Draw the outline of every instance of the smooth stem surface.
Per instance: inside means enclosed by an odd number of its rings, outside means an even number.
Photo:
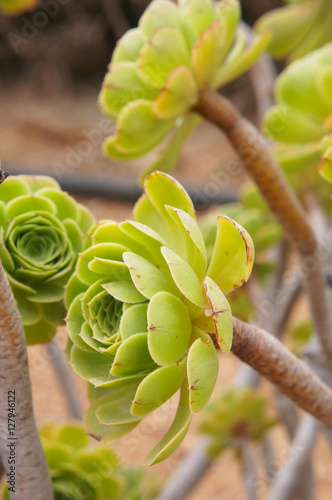
[[[328,427],[332,428],[332,390],[306,366],[300,359],[296,357],[273,336],[257,326],[247,324],[233,317],[234,331],[232,352],[238,356],[241,360],[248,364],[278,388],[300,407],[318,419]]]
[[[0,263],[0,402],[0,453],[6,474],[10,473],[9,455],[11,450],[15,455],[15,492],[10,493],[11,500],[53,500],[52,486],[44,453],[39,437],[34,417],[32,403],[32,397],[24,330],[18,310],[7,279]],[[12,390],[15,394],[15,424],[14,435],[9,435],[8,423],[8,405],[9,395],[13,395]],[[12,451],[8,446],[12,442]]]
[[[330,329],[329,316],[325,291],[325,282],[320,263],[316,255],[317,243],[315,236],[308,222],[307,217],[301,205],[288,184],[280,168],[271,155],[266,140],[258,130],[238,112],[229,100],[214,91],[206,91],[201,97],[199,104],[195,107],[195,111],[225,132],[238,153],[244,161],[247,170],[253,178],[272,211],[282,226],[287,236],[299,253],[310,304],[312,315],[317,332],[321,340],[327,358],[332,362],[332,335]]]

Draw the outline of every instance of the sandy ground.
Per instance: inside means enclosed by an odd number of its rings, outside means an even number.
[[[33,91],[2,89],[0,93],[2,117],[0,125],[2,166],[10,171],[11,166],[19,167],[22,172],[33,172],[37,168],[54,175],[57,171],[55,165],[60,164],[66,167],[63,175],[72,174],[101,176],[136,177],[143,167],[143,161],[134,166],[120,165],[103,158],[100,145],[110,128],[95,105],[96,93],[71,97],[51,98]],[[182,182],[212,191],[217,187],[233,191],[245,177],[234,164],[239,165],[239,160],[221,134],[211,126],[204,124],[199,128],[182,153],[180,165],[176,175]],[[50,361],[43,346],[29,347],[29,353],[35,412],[39,425],[48,420],[65,421],[71,418]],[[245,500],[246,496],[241,483],[241,465],[230,450],[220,457],[188,498],[192,500]],[[147,453],[162,436],[170,424],[176,401],[172,400],[162,411],[154,414],[143,422],[131,436],[114,443],[114,447],[126,463],[139,464]],[[321,437],[315,449],[313,461],[317,480],[317,500],[330,500],[332,491],[331,456],[325,441]],[[91,198],[82,199],[98,218],[110,218],[120,221],[131,216],[131,205],[116,201]],[[189,432],[180,449],[168,461],[149,469],[149,474],[165,477],[175,470],[179,462],[197,440],[200,418],[199,414],[194,420]],[[236,370],[239,363],[233,355],[220,355],[220,375],[216,393],[226,387]],[[283,431],[279,427],[271,432],[276,464],[281,467],[286,459],[289,444]],[[259,500],[265,499],[268,481],[259,447],[255,451],[259,459],[256,479],[259,486]],[[74,383],[83,406],[87,405],[85,383],[73,374]],[[63,347],[66,335],[64,329],[60,329],[56,339]],[[261,391],[270,395],[270,385],[264,382]],[[76,157],[76,165],[69,161],[72,154]],[[220,168],[225,173],[220,177]]]

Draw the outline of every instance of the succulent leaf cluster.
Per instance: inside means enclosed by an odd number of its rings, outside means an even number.
[[[241,15],[240,0],[180,0],[177,4],[170,0],[154,0],[142,15],[137,28],[128,31],[119,41],[115,49],[99,98],[99,103],[103,112],[116,122],[115,135],[105,140],[104,149],[108,155],[117,160],[129,161],[147,154],[168,137],[168,144],[159,154],[156,161],[148,171],[160,170],[169,172],[175,167],[183,142],[188,138],[199,119],[192,110],[199,101],[200,93],[207,89],[215,89],[227,83],[246,71],[256,60],[264,50],[270,39],[270,32],[265,32],[257,37],[251,46],[247,48],[245,35],[237,30]]]
[[[134,207],[134,219],[120,223],[103,221],[92,230],[92,245],[79,256],[75,273],[67,284],[65,301],[68,308],[67,323],[69,335],[68,353],[73,369],[90,384],[89,389],[91,405],[85,417],[88,432],[100,439],[115,439],[128,433],[135,428],[144,417],[164,403],[180,389],[181,393],[178,410],[170,430],[147,458],[146,463],[151,464],[165,459],[179,446],[187,431],[193,414],[201,410],[209,400],[218,375],[218,356],[211,336],[215,336],[222,350],[229,353],[232,341],[232,314],[225,295],[248,280],[253,265],[254,251],[251,238],[243,228],[227,217],[218,216],[216,242],[208,268],[204,240],[196,222],[194,206],[187,193],[176,180],[164,173],[155,172],[146,179],[144,193]]]
[[[265,397],[259,394],[252,388],[246,387],[244,388],[231,388],[227,390],[220,396],[210,403],[204,411],[201,426],[201,431],[212,438],[209,448],[209,452],[213,457],[221,453],[231,447],[237,451],[241,443],[251,441],[261,441],[264,437],[266,432],[278,421],[267,414],[267,401]]]
[[[277,104],[268,111],[264,119],[263,130],[276,141],[275,152],[276,157],[286,171],[297,171],[314,166],[319,166],[319,171],[322,177],[332,183],[332,43],[325,46],[294,62],[284,70],[278,78],[276,84],[276,98]]]
[[[253,274],[257,280],[264,284],[267,278],[275,269],[275,256],[271,251],[276,244],[281,241],[283,234],[282,229],[269,210],[268,206],[256,187],[253,184],[249,183],[243,186],[240,192],[238,202],[226,204],[218,207],[204,216],[199,221],[199,225],[206,245],[208,262],[211,257],[216,238],[216,226],[215,221],[218,215],[222,214],[236,221],[244,227],[252,237],[255,248],[255,261]],[[254,312],[254,306],[247,286],[244,286],[231,293],[228,298],[233,314],[240,319],[244,321],[249,321],[251,316]]]
[[[0,9],[5,15],[10,16],[17,16],[27,11],[32,10],[37,6],[39,0],[0,0]]]
[[[268,12],[261,17],[257,22],[255,28],[258,33],[268,29],[273,30],[273,37],[268,49],[274,58],[282,58],[287,56],[290,61],[300,58],[312,51],[319,48],[332,40],[332,33],[331,29],[332,21],[332,4],[330,0],[287,0],[288,5]]]
[[[106,445],[96,444],[86,434],[82,424],[76,423],[56,424],[51,423],[43,426],[39,431],[51,476],[54,496],[54,500],[149,500],[154,496],[144,484],[143,472],[138,469],[126,469],[121,467],[119,459],[113,450]],[[5,485],[3,496],[4,500],[9,500],[8,490]]]
[[[0,258],[19,308],[28,343],[39,343],[49,341],[55,333],[57,325],[63,324],[66,313],[63,302],[65,286],[74,270],[79,253],[85,249],[88,243],[87,233],[94,221],[90,212],[61,189],[57,182],[50,177],[42,176],[21,176],[9,177],[0,186]]]

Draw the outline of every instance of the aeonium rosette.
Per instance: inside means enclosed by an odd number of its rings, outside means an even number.
[[[104,147],[107,154],[116,160],[130,161],[149,153],[167,137],[169,142],[159,154],[156,161],[149,171],[160,170],[169,172],[175,167],[184,141],[189,137],[199,120],[193,109],[199,101],[201,92],[210,89],[216,89],[236,78],[250,68],[268,45],[271,35],[269,31],[258,36],[248,48],[245,33],[237,29],[242,15],[240,0],[180,0],[177,4],[170,0],[153,0],[140,19],[138,27],[130,30],[118,41],[100,94],[99,101],[102,111],[116,122],[115,134],[106,140]]]
[[[63,302],[64,294],[64,287],[74,270],[79,252],[83,251],[87,246],[88,238],[86,234],[94,221],[89,211],[61,189],[56,180],[46,176],[21,176],[9,177],[0,185],[0,258],[19,308],[28,343],[37,343],[49,341],[55,333],[56,326],[64,323],[65,311]]]
[[[332,40],[332,33],[331,29],[332,17],[332,4],[330,0],[283,0],[289,5],[269,11],[259,18],[254,28],[259,32],[268,29],[273,30],[273,38],[269,48],[270,53],[276,58],[284,58],[286,55],[289,61],[297,59],[322,46]]]
[[[276,96],[277,104],[268,111],[264,119],[263,128],[265,132],[277,142],[274,148],[276,157],[284,169],[289,172],[302,170],[315,166],[319,166],[319,173],[327,180],[332,182],[332,42],[294,62],[283,71],[279,76],[276,83]]]
[[[92,404],[85,417],[88,432],[99,439],[115,439],[128,433],[148,414],[164,403],[180,388],[181,392],[178,410],[170,430],[146,459],[147,464],[156,463],[168,457],[178,446],[186,434],[193,413],[200,411],[210,399],[218,373],[218,356],[211,336],[215,336],[223,352],[230,352],[232,340],[232,314],[225,295],[248,280],[253,265],[254,251],[251,238],[243,228],[228,218],[218,216],[216,244],[208,269],[204,241],[196,222],[193,204],[187,193],[174,178],[156,171],[146,179],[144,193],[134,207],[134,220],[120,223],[102,221],[92,232],[92,245],[80,255],[75,273],[68,283],[65,300],[68,307],[67,323],[69,335],[68,352],[73,369],[90,383],[90,400]]]
[[[267,411],[267,401],[265,397],[257,393],[257,389],[250,387],[240,387],[236,388],[229,388],[207,406],[202,419],[201,431],[212,438],[209,445],[208,451],[212,458],[230,448],[241,451],[243,443],[262,441],[271,427],[277,424],[277,419],[270,416]]]

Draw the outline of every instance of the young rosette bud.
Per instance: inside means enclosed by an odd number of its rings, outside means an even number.
[[[119,469],[119,460],[111,448],[101,445],[93,445],[81,424],[75,423],[61,425],[49,424],[40,429],[40,434],[50,472],[55,500],[109,500],[114,499],[123,500],[122,494],[125,488],[125,483]]]
[[[153,0],[140,19],[138,28],[130,30],[120,39],[116,47],[100,94],[99,101],[102,111],[112,119],[116,120],[115,135],[107,139],[104,145],[105,153],[116,160],[130,161],[148,153],[169,135],[169,141],[165,149],[160,152],[156,161],[149,171],[161,170],[169,172],[175,167],[184,141],[188,138],[199,119],[192,111],[199,100],[201,92],[208,89],[215,89],[238,77],[251,66],[265,49],[270,40],[270,32],[265,32],[257,37],[251,46],[247,48],[245,35],[237,30],[241,15],[240,0],[224,0],[216,2],[212,0],[180,0],[177,4],[170,0]]]
[[[241,444],[245,442],[254,441],[262,441],[267,431],[273,426],[277,424],[277,420],[268,415],[267,410],[267,401],[265,397],[257,393],[255,389],[247,387],[245,388],[232,388],[227,390],[215,400],[209,404],[203,414],[201,427],[201,431],[212,438],[209,447],[209,453],[213,457],[223,452],[230,447],[236,450],[241,449]]]
[[[175,179],[161,172],[155,172],[146,179],[144,193],[134,207],[134,219],[120,223],[104,222],[98,224],[92,234],[92,246],[80,255],[75,273],[68,283],[65,301],[69,308],[67,318],[69,337],[68,351],[73,370],[90,383],[90,399],[92,404],[85,417],[88,432],[99,439],[114,439],[129,433],[144,417],[164,403],[181,388],[181,395],[178,410],[170,430],[145,460],[148,465],[164,460],[179,446],[187,431],[193,414],[201,410],[209,400],[218,375],[218,356],[211,336],[215,338],[224,352],[230,352],[232,340],[232,314],[225,295],[248,280],[253,266],[254,250],[251,238],[243,228],[227,217],[218,216],[215,248],[208,269],[204,240],[196,222],[193,204],[185,190]]]
[[[311,53],[305,57],[294,62],[284,70],[278,78],[276,84],[276,95],[277,105],[271,108],[266,114],[263,125],[264,132],[277,141],[275,148],[275,156],[285,170],[289,172],[301,170],[315,166],[319,166],[319,173],[332,183],[332,42],[322,48]]]
[[[19,308],[28,344],[48,342],[55,333],[57,325],[64,324],[65,310],[63,302],[65,285],[75,268],[78,254],[85,249],[88,241],[86,233],[95,221],[89,211],[61,189],[57,182],[50,177],[42,176],[21,176],[9,177],[0,185],[0,258]]]
[[[330,0],[286,0],[289,5],[268,12],[261,17],[257,22],[254,29],[259,33],[268,29],[273,30],[273,37],[269,49],[272,56],[276,58],[282,58],[288,55],[288,60],[295,60],[324,45],[332,40],[332,4]]]

